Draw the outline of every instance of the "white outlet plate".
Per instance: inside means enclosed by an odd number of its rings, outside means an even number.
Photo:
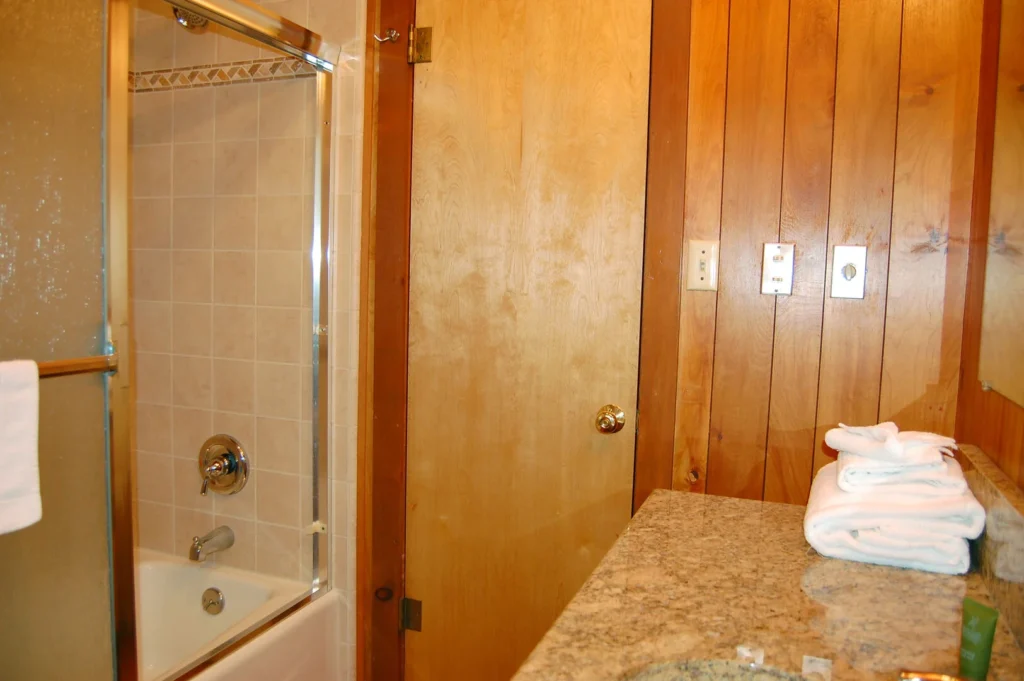
[[[831,298],[863,299],[865,295],[866,265],[867,251],[866,246],[834,246],[834,252],[832,273]]]
[[[687,261],[687,290],[706,290],[713,291],[717,290],[719,253],[719,241],[706,241],[690,240]]]
[[[767,243],[764,246],[761,293],[772,295],[791,295],[793,286],[795,244]]]

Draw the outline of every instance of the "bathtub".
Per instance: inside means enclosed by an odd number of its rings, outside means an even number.
[[[141,548],[136,555],[136,610],[140,680],[151,681],[173,677],[190,667],[206,653],[224,644],[267,617],[303,599],[310,587],[302,582],[265,576],[252,572],[216,565],[214,560],[202,563]],[[211,586],[224,593],[224,608],[218,615],[207,614],[202,605],[202,593]]]
[[[342,644],[347,606],[337,590],[329,590],[320,598],[304,606],[194,677],[190,681],[347,681],[354,678],[354,658],[350,647]]]

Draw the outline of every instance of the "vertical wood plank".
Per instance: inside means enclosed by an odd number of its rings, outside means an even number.
[[[805,504],[809,492],[815,443],[816,401],[811,397],[817,393],[827,240],[834,106],[838,9],[838,0],[792,0],[790,11],[786,119],[781,212],[780,241],[796,243],[793,295],[778,298],[776,306],[774,346],[764,500]]]
[[[980,59],[982,0],[904,0],[893,208],[880,409],[879,420],[894,420],[901,428],[953,434],[960,367],[974,153]]]
[[[689,92],[686,120],[687,136],[685,186],[683,263],[683,278],[690,240],[719,240],[720,230],[728,45],[729,2],[722,0],[693,0],[691,7],[691,32],[689,58]],[[680,292],[680,307],[674,443],[673,488],[701,492],[705,490],[709,437],[710,411],[715,336],[716,292],[690,291],[683,286]]]
[[[637,510],[653,489],[671,487],[673,470],[680,307],[686,171],[688,73],[690,30],[690,1],[655,0],[652,7],[651,72],[647,170],[647,191],[642,302],[633,509]]]
[[[764,472],[774,324],[775,297],[760,294],[762,244],[776,241],[779,234],[787,55],[789,0],[733,0],[729,25],[729,45],[721,240],[722,265],[720,272],[707,488],[710,493],[758,499],[763,497]]]
[[[866,245],[868,249],[865,299],[834,299],[826,292],[824,310],[816,432],[815,472],[831,459],[823,447],[824,432],[841,422],[853,424],[876,423],[878,415],[892,197],[899,68],[902,0],[843,0],[840,8],[836,88],[836,107],[829,223],[829,262],[835,245]],[[825,282],[831,281],[831,261],[827,264]]]

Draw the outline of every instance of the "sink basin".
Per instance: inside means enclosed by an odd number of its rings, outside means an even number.
[[[735,661],[709,660],[692,660],[683,662],[663,663],[650,666],[634,674],[623,677],[622,681],[805,681],[803,676],[764,667],[755,667]]]

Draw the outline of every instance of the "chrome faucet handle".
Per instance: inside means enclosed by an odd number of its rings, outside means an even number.
[[[220,477],[229,471],[231,465],[226,456],[220,455],[204,468],[200,494],[206,497],[208,490],[210,481]]]
[[[217,478],[224,474],[230,467],[230,463],[225,455],[220,455],[211,463],[206,467],[205,472],[208,478]]]
[[[249,461],[241,444],[233,437],[221,434],[209,438],[202,446],[198,461],[198,470],[201,480],[200,494],[205,497],[209,490],[222,494],[235,494],[243,488],[248,478],[249,468]]]

